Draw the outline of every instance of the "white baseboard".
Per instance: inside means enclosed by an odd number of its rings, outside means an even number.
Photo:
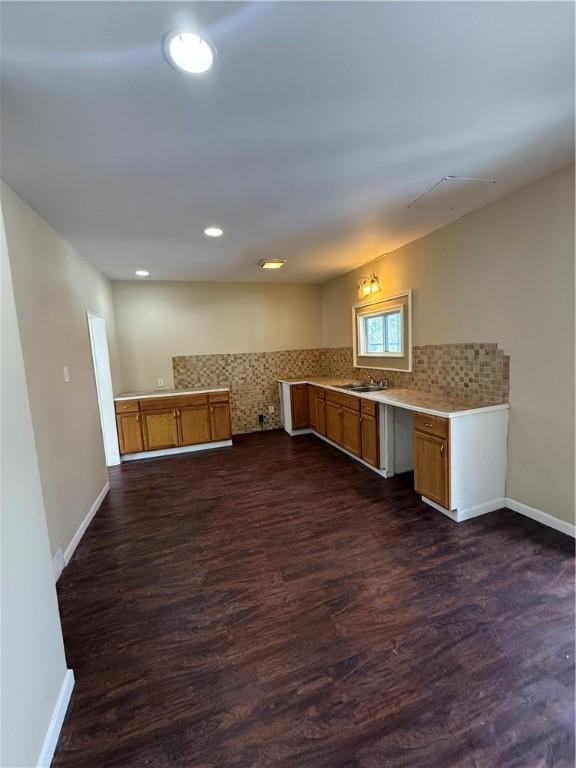
[[[60,548],[53,557],[53,565],[55,576],[55,580],[57,581],[63,570],[69,563],[83,535],[100,507],[110,488],[108,480],[82,521],[68,545],[63,553]]]
[[[229,447],[233,445],[232,440],[219,441],[187,446],[156,450],[125,454],[121,457],[123,462],[169,456],[185,453],[200,451],[224,447]]]
[[[506,505],[506,498],[497,498],[479,505],[462,510],[458,510],[457,517],[457,521],[460,522],[504,508]]]
[[[506,507],[506,498],[500,498],[496,499],[462,510],[448,510],[427,498],[422,496],[422,501],[445,515],[455,522],[459,523]]]
[[[49,768],[57,745],[60,733],[69,703],[74,685],[74,675],[72,669],[67,669],[64,678],[43,742],[41,750],[36,764],[36,768]]]
[[[576,537],[576,528],[575,524],[561,520],[545,512],[509,498],[505,498],[505,506],[511,510],[517,512],[545,525],[572,537]]]
[[[559,519],[549,514],[509,498],[496,499],[466,510],[447,510],[436,503],[422,496],[422,501],[445,515],[456,522],[461,522],[499,509],[506,508],[526,516],[545,525],[570,536],[576,539],[576,525]]]

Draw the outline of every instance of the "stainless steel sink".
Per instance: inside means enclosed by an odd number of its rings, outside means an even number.
[[[335,385],[339,388],[345,389],[349,391],[356,392],[373,392],[386,390],[388,387],[381,385],[376,385],[348,384],[343,385]]]

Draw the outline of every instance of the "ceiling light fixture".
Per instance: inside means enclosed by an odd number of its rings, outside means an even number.
[[[286,264],[286,260],[276,259],[264,259],[259,262],[260,268],[265,269],[279,269]]]
[[[139,277],[148,277],[150,276],[150,272],[146,270],[140,269],[135,271],[135,275]]]
[[[204,235],[210,238],[220,238],[223,234],[223,229],[217,226],[209,226],[204,229]]]
[[[165,56],[169,64],[178,70],[190,74],[202,74],[206,72],[212,67],[215,56],[215,50],[207,40],[194,33],[174,30],[164,37],[163,47]]]

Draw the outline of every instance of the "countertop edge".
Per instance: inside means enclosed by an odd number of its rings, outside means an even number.
[[[114,397],[114,401],[139,400],[152,398],[181,396],[197,394],[207,394],[215,392],[226,392],[230,391],[230,387],[206,387],[208,388],[187,389],[177,390],[179,391],[164,392],[160,390],[144,394],[121,394]]]
[[[472,408],[464,410],[448,411],[428,408],[407,403],[403,403],[393,399],[380,392],[373,393],[348,391],[339,387],[335,387],[327,384],[322,384],[304,378],[302,379],[277,379],[279,383],[290,385],[295,384],[307,384],[312,386],[316,386],[337,392],[347,394],[416,412],[452,419],[460,417],[500,410],[509,409],[509,404],[505,403],[482,406]]]

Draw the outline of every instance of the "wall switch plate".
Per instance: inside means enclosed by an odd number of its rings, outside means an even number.
[[[164,387],[165,385],[165,379],[161,377],[158,377],[157,382],[157,386],[160,387]]]
[[[63,371],[64,382],[67,383],[71,382],[70,370],[68,366],[64,366]]]
[[[275,407],[274,405],[270,405],[269,404],[268,409],[269,414],[274,414],[275,412]]]

